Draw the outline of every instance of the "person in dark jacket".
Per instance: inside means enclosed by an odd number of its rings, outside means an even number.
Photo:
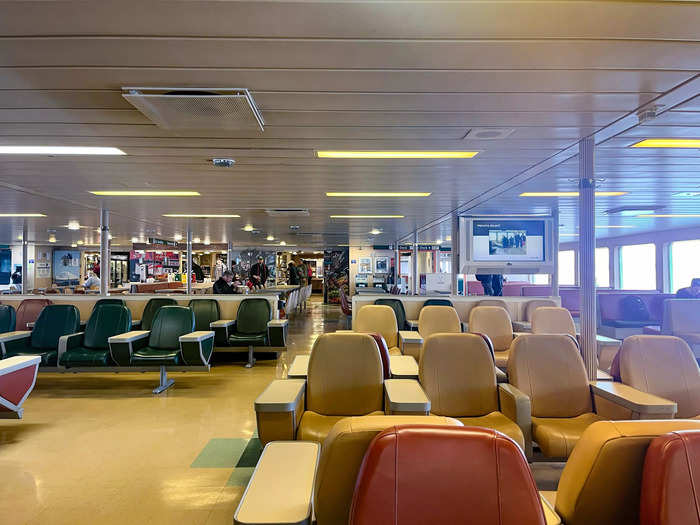
[[[264,287],[267,281],[269,275],[269,271],[266,265],[265,265],[263,256],[257,256],[257,263],[252,266],[250,272],[250,277],[253,284],[256,288],[260,287]]]
[[[235,289],[233,288],[231,284],[233,280],[233,274],[230,270],[225,270],[222,275],[213,285],[213,294],[232,294],[236,293]]]
[[[700,278],[693,278],[690,287],[679,289],[676,294],[676,297],[681,298],[691,298],[693,299],[700,298]]]
[[[288,285],[300,285],[299,275],[294,261],[290,261],[288,265]]]

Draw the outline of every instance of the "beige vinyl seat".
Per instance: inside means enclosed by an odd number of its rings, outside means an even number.
[[[384,305],[365,305],[358,310],[355,320],[355,331],[362,333],[380,333],[386,342],[390,355],[401,355],[401,351],[398,347],[398,328],[396,316],[392,308]]]
[[[583,433],[578,444],[566,463],[556,492],[542,492],[543,497],[553,506],[565,525],[638,525],[643,468],[647,448],[654,437],[680,430],[700,430],[700,421],[682,420],[666,420],[662,421],[602,421],[591,424]]]
[[[664,334],[673,335],[681,338],[686,341],[696,358],[700,358],[700,299],[669,299],[664,302],[664,309],[663,330]]]
[[[531,329],[533,334],[567,334],[575,338],[577,337],[576,327],[573,319],[567,308],[546,306],[548,307],[538,307],[532,312],[531,323]]]
[[[461,322],[455,308],[448,306],[436,306],[424,306],[420,311],[418,323],[418,331],[424,340],[431,335],[439,333],[462,333]]]
[[[636,335],[625,338],[619,353],[619,377],[623,383],[639,390],[674,401],[677,405],[676,418],[691,418],[700,419],[700,368],[686,341],[678,337],[653,335]]]
[[[554,307],[558,306],[554,300],[548,299],[534,299],[527,302],[523,310],[523,320],[521,321],[512,320],[513,330],[520,332],[531,332],[531,323],[534,311],[538,308],[543,307]]]
[[[506,311],[508,310],[507,305],[507,304],[504,300],[498,299],[485,299],[478,302],[477,306],[493,306],[500,307],[506,310]]]
[[[431,403],[431,413],[435,415],[454,417],[467,426],[479,426],[499,431],[510,437],[525,451],[525,434],[530,435],[530,414],[529,399],[511,385],[503,383],[497,384],[493,354],[485,340],[480,335],[464,333],[456,334],[443,333],[430,335],[424,342],[419,367],[419,380]]]
[[[478,306],[471,309],[469,316],[468,326],[471,333],[480,333],[488,336],[492,343],[494,348],[495,362],[497,367],[506,367],[509,358],[511,346],[514,339],[514,334],[511,319],[507,310],[500,306]]]

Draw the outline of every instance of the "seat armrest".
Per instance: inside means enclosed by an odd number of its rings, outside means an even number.
[[[468,322],[461,321],[460,323],[461,327],[462,333],[468,333],[469,331]]]
[[[6,356],[7,352],[13,345],[13,343],[21,345],[25,343],[31,337],[32,331],[14,331],[12,332],[8,332],[0,335],[0,358]]]
[[[597,381],[612,381],[614,380],[613,376],[603,370],[599,369],[597,369]]]
[[[136,319],[132,320],[132,328],[139,328],[141,325],[141,319]]]
[[[419,368],[417,362],[412,356],[406,355],[392,355],[389,357],[390,373],[392,378],[397,379],[418,379],[419,375]]]
[[[561,525],[562,522],[560,517],[554,509],[553,503],[550,503],[542,493],[539,493],[540,499],[544,513],[546,525]]]
[[[408,379],[389,379],[384,381],[385,401],[385,415],[429,415],[431,404],[425,393],[420,385],[416,380]]]
[[[229,346],[229,337],[232,332],[235,331],[236,324],[236,320],[218,320],[210,323],[210,327],[215,333],[215,342],[216,346]]]
[[[410,328],[410,331],[417,331],[418,329],[419,321],[417,320],[406,320],[406,323],[409,328]]]
[[[268,333],[268,339],[270,347],[277,347],[286,348],[286,341],[288,330],[288,319],[274,319],[269,321],[267,325]]]
[[[420,353],[423,342],[422,336],[417,331],[399,331],[399,347],[402,354],[412,356],[417,362],[420,358]]]
[[[310,358],[310,354],[302,354],[296,356],[289,367],[287,375],[287,379],[306,379],[308,374],[308,367]]]
[[[513,333],[513,339],[517,338],[518,336],[525,335],[531,335],[530,333],[526,332],[517,332],[517,331]]]
[[[263,444],[274,441],[294,440],[299,423],[305,407],[305,391],[306,381],[302,379],[287,379],[285,380],[274,380],[268,386],[258,397],[255,401],[255,407],[259,438]]]
[[[179,337],[180,348],[183,359],[186,365],[193,366],[204,365],[208,365],[213,352],[215,332],[211,331],[197,331]]]
[[[649,393],[643,392],[621,383],[606,381],[591,382],[591,390],[596,400],[596,408],[598,408],[598,399],[604,400],[621,407],[632,413],[632,417],[627,417],[624,419],[671,419],[677,411],[677,404],[674,402]]]
[[[66,351],[81,345],[84,339],[84,332],[80,332],[66,335],[60,337],[58,343],[58,347],[57,364],[60,365],[61,357]]]
[[[511,384],[507,383],[499,383],[498,387],[500,411],[507,417],[513,421],[520,427],[524,437],[525,453],[528,458],[532,457],[531,415],[531,403],[529,397]]]
[[[150,331],[132,331],[114,336],[108,337],[108,342],[112,359],[120,366],[129,366],[131,363],[131,357],[134,351],[147,345]]]
[[[320,443],[307,441],[277,441],[266,445],[259,459],[248,485],[234,514],[234,525],[257,525],[261,524],[278,525],[300,524],[311,525],[313,491],[320,455]]]
[[[31,331],[35,327],[36,323],[37,322],[30,322],[26,323],[26,325]]]
[[[495,371],[497,383],[499,384],[508,382],[508,377],[506,373],[504,371],[497,367],[495,367]]]
[[[532,329],[531,322],[527,321],[512,321],[512,328],[514,332],[527,333],[531,333]]]

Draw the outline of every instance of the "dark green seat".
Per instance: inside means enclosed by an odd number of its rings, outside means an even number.
[[[112,360],[108,343],[109,337],[131,331],[131,313],[125,305],[104,303],[94,307],[84,332],[69,338],[67,350],[59,358],[59,364],[68,367],[111,366],[115,364]]]
[[[211,331],[210,324],[220,319],[220,313],[218,301],[214,299],[192,299],[189,303],[189,308],[193,311],[195,318],[195,331]]]
[[[406,315],[404,307],[402,302],[398,299],[376,299],[374,303],[376,305],[383,305],[391,307],[395,313],[399,330],[409,330],[410,328],[407,324],[406,319]]]
[[[97,300],[93,308],[93,312],[97,308],[104,305],[113,305],[126,306],[125,301],[119,298],[104,298]]]
[[[152,328],[155,317],[159,309],[164,306],[176,306],[177,304],[176,300],[169,298],[152,298],[147,303],[142,314],[140,328],[142,330],[151,330]]]
[[[194,313],[190,308],[181,306],[162,306],[158,310],[153,321],[151,331],[147,345],[133,352],[131,359],[132,365],[144,366],[181,365],[182,359],[179,337],[194,332]]]
[[[0,305],[0,333],[3,333],[15,331],[16,323],[16,312],[14,307],[10,305]]]
[[[229,337],[229,343],[233,346],[267,345],[268,337],[268,330],[267,326],[271,316],[269,300],[262,298],[253,298],[249,299],[244,299],[239,306],[237,316],[235,328],[233,332]]]
[[[447,299],[429,299],[424,302],[423,306],[446,306],[453,307],[453,303],[449,300]]]
[[[6,357],[18,356],[37,355],[41,357],[41,365],[57,365],[58,344],[60,337],[78,332],[80,321],[80,315],[78,309],[72,305],[57,305],[53,304],[44,307],[39,316],[30,335],[24,338],[13,341],[6,344]]]

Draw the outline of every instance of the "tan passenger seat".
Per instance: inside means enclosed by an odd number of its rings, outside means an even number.
[[[433,334],[440,333],[461,333],[462,329],[460,320],[456,310],[452,307],[448,306],[424,306],[420,311],[418,323],[418,333],[425,339]]]
[[[500,306],[478,306],[471,309],[468,324],[470,333],[481,333],[487,335],[493,343],[496,366],[503,367],[507,366],[511,346],[514,336],[511,319],[506,309]]]
[[[575,338],[577,335],[575,324],[571,315],[567,309],[560,307],[537,307],[532,314],[531,323],[532,334],[568,334]]]
[[[419,370],[419,380],[431,403],[431,414],[457,418],[466,426],[477,426],[497,430],[509,436],[525,450],[524,434],[530,434],[530,411],[528,398],[511,385],[502,383],[497,386],[493,355],[485,340],[480,335],[464,333],[458,334],[435,334],[428,337],[423,344]],[[504,415],[507,410],[508,416]]]
[[[390,355],[401,355],[398,345],[398,329],[396,317],[394,311],[391,307],[382,305],[365,305],[358,310],[355,320],[355,331],[362,333],[380,333],[386,342]]]

